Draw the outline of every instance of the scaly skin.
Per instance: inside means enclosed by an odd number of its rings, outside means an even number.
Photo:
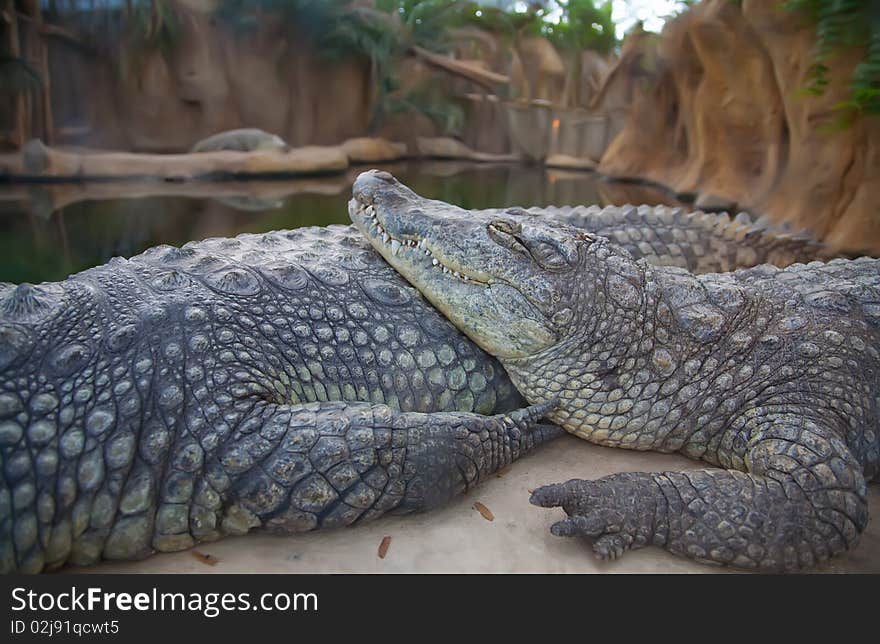
[[[562,430],[547,426],[532,427],[546,406],[486,417],[522,404],[498,363],[475,347],[405,284],[349,226],[193,242],[181,248],[158,247],[130,260],[118,259],[57,284],[0,286],[0,441],[3,475],[0,491],[0,570],[38,571],[67,563],[88,564],[101,559],[140,559],[155,550],[172,551],[257,527],[292,532],[365,521],[389,511],[413,511],[438,505]]]
[[[562,506],[569,517],[553,526],[555,535],[589,537],[598,556],[614,559],[630,548],[655,545],[699,561],[776,571],[806,568],[853,547],[867,524],[866,483],[880,473],[879,393],[880,389],[880,260],[864,259],[793,265],[783,270],[768,265],[731,273],[696,276],[678,268],[650,266],[603,238],[543,218],[507,212],[461,216],[460,209],[415,197],[387,176],[363,174],[356,183],[352,219],[383,256],[476,343],[499,359],[530,404],[558,398],[560,404],[547,417],[577,435],[601,445],[681,453],[720,468],[683,472],[617,474],[594,481],[575,480],[537,489],[531,500],[539,506]]]
[[[0,286],[0,571],[31,571],[107,559],[134,559],[257,528],[294,532],[367,520],[385,512],[432,508],[559,431],[546,426],[527,432],[538,411],[502,415],[525,404],[496,360],[473,345],[386,265],[354,228],[337,226],[192,242],[180,249],[160,246],[128,261],[118,259],[57,284]],[[609,209],[585,222],[611,234],[640,235],[657,254],[665,234],[652,235],[674,211]],[[668,252],[700,258],[699,245],[716,244],[708,227],[690,227],[687,219],[682,230],[699,230],[692,246],[676,243]],[[562,219],[583,220],[578,209],[556,213]]]
[[[679,208],[643,206],[623,206],[533,207],[526,209],[513,208],[475,211],[482,215],[535,214],[570,224],[607,238],[633,255],[655,265],[676,266],[697,273],[725,272],[769,263],[782,268],[794,263],[833,259],[831,252],[804,232],[794,233],[751,220],[747,213],[742,212],[732,219],[726,214],[686,212]]]

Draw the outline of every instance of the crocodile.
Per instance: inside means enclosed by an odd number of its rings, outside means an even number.
[[[279,136],[256,128],[242,128],[221,132],[199,141],[193,145],[190,152],[197,153],[227,150],[247,152],[261,150],[276,150],[285,151],[290,149],[288,144]]]
[[[497,357],[529,404],[559,400],[546,418],[590,442],[605,446],[678,453],[713,466],[687,472],[621,473],[594,480],[573,480],[536,489],[530,500],[540,507],[562,507],[567,517],[551,526],[553,535],[584,537],[600,559],[616,559],[630,549],[653,545],[697,561],[765,571],[792,571],[808,568],[854,548],[868,521],[867,484],[880,474],[880,260],[864,258],[793,264],[786,268],[764,265],[732,272],[696,275],[681,268],[651,265],[604,238],[575,227],[516,211],[469,213],[448,204],[422,199],[390,178],[371,175],[358,178],[349,215],[383,257],[482,349]]]
[[[291,533],[370,520],[385,513],[422,510],[439,505],[562,430],[537,423],[546,405],[520,409],[522,402],[500,365],[473,345],[391,270],[350,225],[255,234],[154,248],[128,260],[117,258],[55,284],[0,286],[0,449],[3,478],[0,487],[0,570],[30,572],[107,559],[136,559],[257,528]]]
[[[327,226],[156,247],[128,260],[119,258],[54,284],[0,286],[0,571],[34,571],[110,559],[135,559],[258,528],[289,533],[366,521],[390,511],[408,512],[437,506],[562,430],[536,422],[547,405],[521,410],[525,403],[498,362],[468,340],[396,273],[352,226]],[[813,242],[784,239],[730,221],[719,235],[707,219],[670,210],[620,209],[548,209],[549,216],[651,243],[650,256],[700,261],[700,247],[727,243],[730,231],[745,235],[762,258],[772,254],[780,261],[819,251]],[[666,231],[661,220],[680,223],[686,237],[665,242],[650,230]]]

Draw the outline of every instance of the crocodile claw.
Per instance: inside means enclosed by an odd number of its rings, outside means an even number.
[[[551,484],[540,487],[534,490],[530,497],[530,503],[537,506],[547,508],[561,506],[567,495],[566,484]]]
[[[633,494],[640,481],[635,476],[625,474],[608,477],[596,481],[576,480],[543,486],[533,492],[529,502],[540,507],[561,507],[569,516],[551,525],[550,532],[556,536],[584,538],[592,542],[593,551],[600,559],[611,560],[619,558],[627,550],[647,544],[651,533],[653,510],[648,506],[632,502],[638,495]]]

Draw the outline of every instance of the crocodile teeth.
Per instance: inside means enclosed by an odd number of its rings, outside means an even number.
[[[436,266],[440,263],[439,262],[435,257],[432,261],[432,265],[435,266]]]
[[[397,255],[401,247],[401,245],[399,241],[395,239],[391,241],[391,251],[393,256]]]
[[[383,242],[387,244],[389,242],[391,238],[389,234],[385,232],[380,228],[380,230],[382,233],[382,238]]]
[[[376,215],[375,211],[374,206],[370,205],[366,207],[365,211],[367,215],[372,217]]]

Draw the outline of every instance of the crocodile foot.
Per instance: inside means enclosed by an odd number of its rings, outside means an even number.
[[[591,481],[574,479],[564,483],[542,486],[532,493],[530,503],[542,507],[562,507],[568,517],[551,525],[551,533],[557,536],[585,538],[591,542],[595,555],[602,560],[616,560],[628,550],[640,548],[652,542],[656,505],[651,495],[640,497],[634,493],[635,489],[646,487],[641,479],[647,475],[639,473],[629,473]]]

